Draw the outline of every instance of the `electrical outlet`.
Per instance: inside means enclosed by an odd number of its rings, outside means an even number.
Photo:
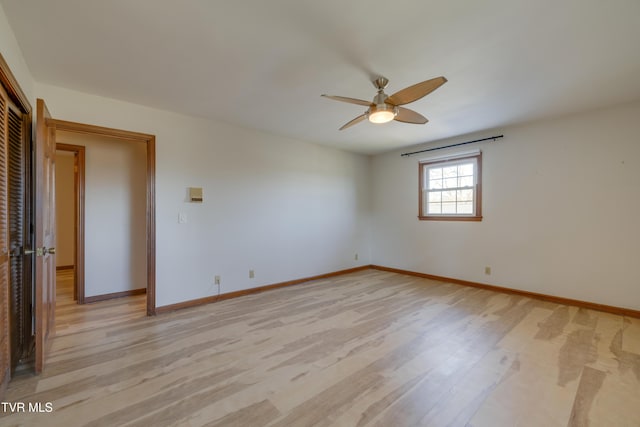
[[[253,279],[255,277],[255,273],[253,269],[252,269],[250,270],[249,271],[249,278]]]
[[[356,262],[359,258],[358,253],[355,253],[354,260],[356,260]]]
[[[490,266],[486,266],[485,269],[485,275],[491,275],[491,268]]]
[[[216,275],[214,278],[214,284],[216,285],[220,285],[220,283],[221,279],[219,275]]]
[[[183,224],[187,223],[187,214],[185,213],[179,213],[178,218],[178,222],[179,224]]]

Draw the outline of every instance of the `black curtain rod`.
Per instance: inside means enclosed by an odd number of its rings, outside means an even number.
[[[452,144],[444,146],[432,148],[418,151],[406,153],[401,154],[401,156],[409,156],[415,154],[433,151],[453,147],[465,145],[490,140],[494,141],[500,138],[504,138],[504,134],[491,137],[464,142],[460,143]]]

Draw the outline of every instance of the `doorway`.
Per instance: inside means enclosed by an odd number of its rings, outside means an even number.
[[[81,304],[146,293],[146,315],[155,314],[155,259],[154,170],[155,156],[154,137],[150,135],[55,120],[48,120],[48,125],[56,125],[56,151],[67,157],[66,164],[71,156],[73,168],[72,244],[73,256],[57,265],[63,268],[73,265],[74,299]],[[63,246],[58,248],[64,250],[64,245],[59,235],[58,240]],[[56,169],[65,163],[56,161]],[[59,250],[56,256],[65,256]]]
[[[85,210],[84,206],[85,196],[85,147],[81,145],[75,145],[56,143],[56,227],[57,242],[56,271],[65,270],[70,277],[73,289],[71,291],[73,300],[80,304],[84,304],[84,222]]]
[[[57,131],[55,170],[56,239],[55,334],[61,336],[80,333],[111,324],[122,324],[145,316],[146,274],[144,270],[146,253],[145,213],[146,179],[146,147],[140,142],[133,144],[106,137]],[[130,274],[122,275],[123,270]]]

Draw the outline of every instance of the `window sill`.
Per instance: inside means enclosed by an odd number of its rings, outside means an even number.
[[[482,221],[483,217],[481,216],[418,216],[418,220],[437,221],[475,221],[477,222]]]

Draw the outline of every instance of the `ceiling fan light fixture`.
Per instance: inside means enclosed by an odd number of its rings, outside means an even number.
[[[385,103],[381,103],[383,104],[372,105],[369,110],[367,114],[368,120],[372,123],[379,124],[386,123],[391,121],[395,118],[398,113],[398,108]]]

